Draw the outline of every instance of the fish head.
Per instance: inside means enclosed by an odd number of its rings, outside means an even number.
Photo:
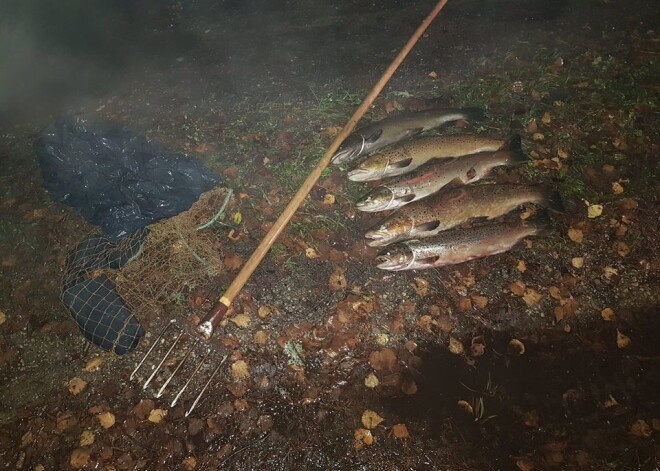
[[[390,271],[399,271],[411,268],[415,262],[414,252],[405,244],[397,244],[379,253],[376,257],[377,266],[378,268]]]
[[[348,178],[353,181],[367,181],[376,180],[384,177],[388,166],[388,159],[381,154],[376,154],[369,157],[354,168],[348,172]]]
[[[393,204],[395,203],[395,196],[391,189],[385,186],[381,186],[376,188],[361,198],[356,204],[356,206],[359,210],[367,212],[376,212],[394,208]]]
[[[372,229],[365,233],[365,238],[368,239],[367,245],[374,247],[382,247],[398,241],[406,239],[410,237],[414,228],[414,222],[410,217],[399,216],[395,216],[381,223],[377,228]]]
[[[356,158],[364,151],[365,141],[364,137],[359,134],[355,133],[348,136],[342,143],[332,158],[330,163],[337,165],[354,160]]]

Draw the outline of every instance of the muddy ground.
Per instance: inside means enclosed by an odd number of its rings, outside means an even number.
[[[232,2],[125,6],[107,29],[116,41],[100,41],[102,28],[87,27],[85,49],[76,38],[52,48],[69,48],[69,68],[52,75],[52,81],[14,80],[24,87],[2,105],[0,196],[0,468],[36,470],[96,469],[451,470],[651,470],[660,468],[660,267],[658,135],[658,13],[655,1],[451,1],[378,100],[366,119],[433,106],[479,106],[489,111],[486,123],[459,123],[440,132],[522,136],[530,165],[495,174],[495,180],[540,182],[559,189],[567,211],[553,215],[553,230],[519,250],[451,267],[419,272],[385,273],[374,267],[375,250],[365,246],[362,235],[380,216],[356,213],[354,202],[369,186],[346,181],[344,168],[329,169],[237,299],[210,361],[213,366],[227,353],[220,375],[188,418],[184,416],[190,397],[170,408],[171,392],[157,399],[128,376],[158,330],[172,318],[203,316],[222,292],[389,61],[432,6],[430,2],[336,2]],[[44,190],[33,146],[40,129],[64,112],[78,112],[126,126],[206,164],[237,196],[226,225],[215,228],[226,270],[164,303],[144,320],[149,336],[135,353],[120,358],[88,345],[58,299],[66,253],[93,230],[74,209],[54,203]]]

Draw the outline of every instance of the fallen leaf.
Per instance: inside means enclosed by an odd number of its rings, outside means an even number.
[[[274,306],[270,305],[264,305],[259,307],[258,312],[258,316],[263,319],[271,315],[272,314],[278,314],[279,310]]]
[[[458,301],[457,305],[457,309],[461,312],[466,312],[471,310],[472,308],[472,303],[471,299],[466,297],[467,298],[462,298]]]
[[[401,389],[404,394],[409,395],[413,395],[417,393],[418,389],[417,385],[415,381],[411,379],[407,380],[404,380],[401,386]]]
[[[392,426],[392,430],[394,437],[400,439],[405,439],[410,437],[409,433],[405,424],[397,424]]]
[[[370,388],[374,388],[378,386],[379,382],[379,380],[376,375],[373,372],[366,376],[364,382],[364,383],[366,387]]]
[[[108,411],[98,413],[97,417],[102,427],[107,429],[111,427],[115,424],[115,418],[114,414]]]
[[[322,135],[326,137],[333,138],[337,136],[342,129],[341,127],[335,126],[331,126],[333,127],[328,127],[323,129],[321,133]]]
[[[231,372],[232,378],[236,381],[248,378],[249,376],[249,369],[247,363],[243,360],[238,360],[231,365]]]
[[[427,296],[429,292],[429,282],[425,279],[421,277],[417,277],[414,279],[415,283],[413,286],[414,291],[415,291],[418,296],[423,297]]]
[[[259,345],[263,346],[267,344],[268,340],[268,334],[266,331],[262,330],[258,330],[254,335],[254,342]]]
[[[587,208],[587,216],[592,219],[601,216],[603,211],[603,206],[598,204],[592,204],[594,205],[589,205]]]
[[[515,295],[518,296],[522,296],[525,292],[525,284],[521,281],[520,280],[513,283],[509,286],[510,291]]]
[[[526,128],[527,132],[532,134],[537,132],[538,130],[538,126],[535,119],[532,119],[528,124]]]
[[[96,357],[91,358],[86,364],[83,370],[87,372],[94,372],[100,369],[101,364],[103,363],[103,359],[98,356],[94,356]]]
[[[361,421],[364,427],[369,430],[373,429],[383,422],[384,418],[377,414],[375,411],[367,409],[362,413]]]
[[[534,463],[530,458],[526,457],[521,457],[516,460],[516,467],[521,471],[531,471],[535,468]]]
[[[522,297],[526,304],[531,307],[532,306],[536,305],[541,300],[543,296],[540,293],[533,289],[529,288],[527,288],[524,293]]]
[[[532,138],[534,141],[540,141],[544,140],[545,137],[543,133],[537,132],[535,133],[533,133]]]
[[[94,443],[95,439],[95,437],[94,433],[90,430],[86,430],[81,433],[81,435],[79,441],[80,446],[83,447],[88,446]]]
[[[148,416],[150,412],[154,409],[154,401],[150,399],[143,399],[134,408],[133,412],[138,420],[145,420]]]
[[[526,265],[524,261],[523,260],[519,260],[516,268],[517,268],[519,272],[524,273],[526,270]]]
[[[614,407],[619,405],[618,401],[611,395],[609,395],[608,399],[605,400],[603,404],[605,408],[609,408]]]
[[[610,308],[604,308],[601,312],[601,316],[603,320],[608,321],[613,321],[615,320],[615,316],[614,311]]]
[[[525,346],[520,340],[516,339],[511,339],[508,345],[509,353],[521,355],[525,353]]]
[[[618,270],[610,266],[607,266],[603,268],[603,276],[608,280],[613,279],[611,278],[618,274]]]
[[[569,157],[569,153],[565,150],[561,148],[560,147],[557,151],[557,156],[562,159],[566,159]]]
[[[347,281],[345,275],[346,269],[341,267],[336,267],[332,274],[330,276],[329,281],[329,285],[330,289],[334,291],[338,291],[347,288]]]
[[[583,240],[583,233],[581,230],[573,228],[569,228],[568,233],[568,237],[574,242],[580,244]]]
[[[624,189],[622,185],[618,182],[613,182],[612,185],[612,190],[614,194],[622,194],[624,191]]]
[[[478,309],[483,309],[488,303],[488,298],[484,296],[476,295],[471,296],[471,297],[474,304]]]
[[[238,315],[231,317],[229,320],[233,323],[238,327],[241,328],[245,328],[249,326],[251,321],[250,317],[244,314],[238,314]]]
[[[68,388],[69,392],[73,395],[77,395],[83,391],[86,387],[88,383],[82,379],[78,377],[75,377],[70,380],[68,384]]]
[[[324,196],[323,203],[323,204],[327,205],[331,205],[335,204],[336,200],[336,197],[332,194],[328,193]]]
[[[460,408],[468,414],[472,416],[474,412],[473,409],[472,405],[468,402],[464,400],[458,400],[457,404]]]
[[[168,411],[163,409],[154,409],[152,410],[151,410],[147,419],[150,422],[157,424],[161,423],[168,413]]]
[[[637,437],[642,438],[647,438],[651,436],[652,432],[651,428],[647,422],[642,419],[638,419],[630,428],[630,434]]]
[[[315,259],[319,258],[319,255],[317,251],[313,248],[312,247],[308,247],[307,249],[306,247],[305,253],[306,257],[311,259]]]
[[[458,340],[451,336],[450,335],[449,342],[449,351],[454,354],[459,355],[463,353],[464,353],[464,347],[462,343]]]
[[[548,289],[549,293],[553,299],[560,300],[561,298],[561,293],[559,288],[555,286],[552,286]]]
[[[388,370],[393,370],[396,364],[397,360],[397,356],[393,349],[386,348],[380,351],[376,351],[372,352],[369,356],[369,363],[373,369],[377,371]]]
[[[615,243],[615,247],[617,252],[619,256],[624,257],[625,257],[630,254],[630,249],[628,245],[624,242],[620,241]]]
[[[24,433],[21,439],[21,448],[23,448],[30,444],[34,441],[34,437],[31,431],[26,431],[28,432]]]
[[[617,329],[617,347],[621,349],[622,349],[626,348],[630,346],[632,342],[630,338],[622,333]]]
[[[437,72],[433,71],[432,71],[428,73],[428,77],[433,78],[434,78],[434,79],[438,77],[438,76]]]
[[[235,270],[239,268],[240,268],[243,263],[243,260],[238,256],[234,254],[230,255],[229,255],[224,258],[224,265],[230,270]]]
[[[0,325],[4,324],[6,321],[6,315],[4,311],[0,310]]]
[[[366,445],[368,446],[373,444],[374,440],[373,436],[370,430],[365,429],[361,428],[357,428],[354,434],[354,437],[358,443],[362,445]],[[357,446],[356,449],[360,449]]]
[[[551,115],[549,112],[545,112],[543,115],[542,120],[543,123],[547,125],[549,125],[550,124],[552,120]]]
[[[582,268],[584,264],[584,257],[574,257],[573,259],[572,257],[571,263],[574,268]]]
[[[63,432],[71,428],[77,424],[77,420],[72,413],[68,412],[59,412],[56,418],[56,430],[59,432]]]
[[[195,457],[193,456],[189,456],[182,461],[182,465],[185,469],[190,470],[194,469],[197,465],[197,461]]]
[[[80,469],[84,467],[88,464],[90,457],[90,453],[86,450],[79,448],[73,450],[70,459],[70,464],[72,468],[76,469]]]

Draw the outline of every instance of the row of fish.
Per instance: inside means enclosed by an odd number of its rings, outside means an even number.
[[[458,263],[510,250],[524,238],[541,233],[547,226],[547,218],[513,223],[500,223],[462,228],[456,228],[469,221],[494,219],[508,213],[525,203],[535,203],[561,212],[562,207],[559,195],[538,185],[468,185],[488,176],[493,168],[527,162],[517,135],[507,141],[470,135],[421,137],[392,147],[386,147],[452,121],[482,119],[483,113],[478,110],[444,109],[405,114],[373,123],[356,131],[347,138],[333,158],[335,164],[355,162],[347,177],[354,181],[369,181],[392,177],[360,199],[355,206],[362,211],[372,212],[398,209],[366,234],[369,246],[380,247],[395,243],[377,256],[378,268],[394,271],[431,268]],[[442,190],[451,183],[451,188]]]

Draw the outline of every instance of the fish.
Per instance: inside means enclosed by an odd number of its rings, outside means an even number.
[[[450,183],[463,185],[475,182],[487,176],[493,168],[506,165],[512,165],[529,161],[521,149],[520,135],[515,135],[500,150],[493,152],[480,153],[453,159],[445,159],[438,162],[431,162],[421,167],[409,175],[398,176],[384,183],[361,198],[356,204],[357,209],[367,212],[373,212],[396,209],[433,194],[437,192]]]
[[[453,158],[483,152],[497,151],[505,144],[505,140],[471,135],[455,135],[451,136],[434,136],[418,139],[392,147],[368,156],[354,168],[348,172],[348,178],[353,181],[369,181],[409,173],[431,160]]]
[[[376,260],[378,268],[390,271],[416,270],[433,268],[462,263],[474,259],[502,253],[510,250],[520,243],[522,239],[531,236],[544,234],[548,229],[550,223],[546,216],[533,221],[527,220],[518,222],[514,224],[506,223],[487,224],[470,228],[463,228],[453,229],[423,240],[409,240],[392,245],[377,255]]]
[[[482,219],[491,220],[508,213],[525,203],[533,203],[547,207],[556,212],[565,212],[560,193],[541,185],[517,184],[488,184],[486,185],[471,185],[443,190],[437,194],[404,207],[385,219],[365,234],[369,246],[380,247],[404,240],[427,238],[446,230],[451,229],[473,219]]]
[[[360,128],[349,135],[342,143],[331,159],[331,163],[337,165],[352,162],[360,156],[374,152],[387,146],[416,136],[421,133],[438,127],[446,123],[463,119],[471,121],[476,121],[484,119],[485,115],[482,110],[475,108],[455,109],[437,108],[415,112],[403,113],[374,122]]]

